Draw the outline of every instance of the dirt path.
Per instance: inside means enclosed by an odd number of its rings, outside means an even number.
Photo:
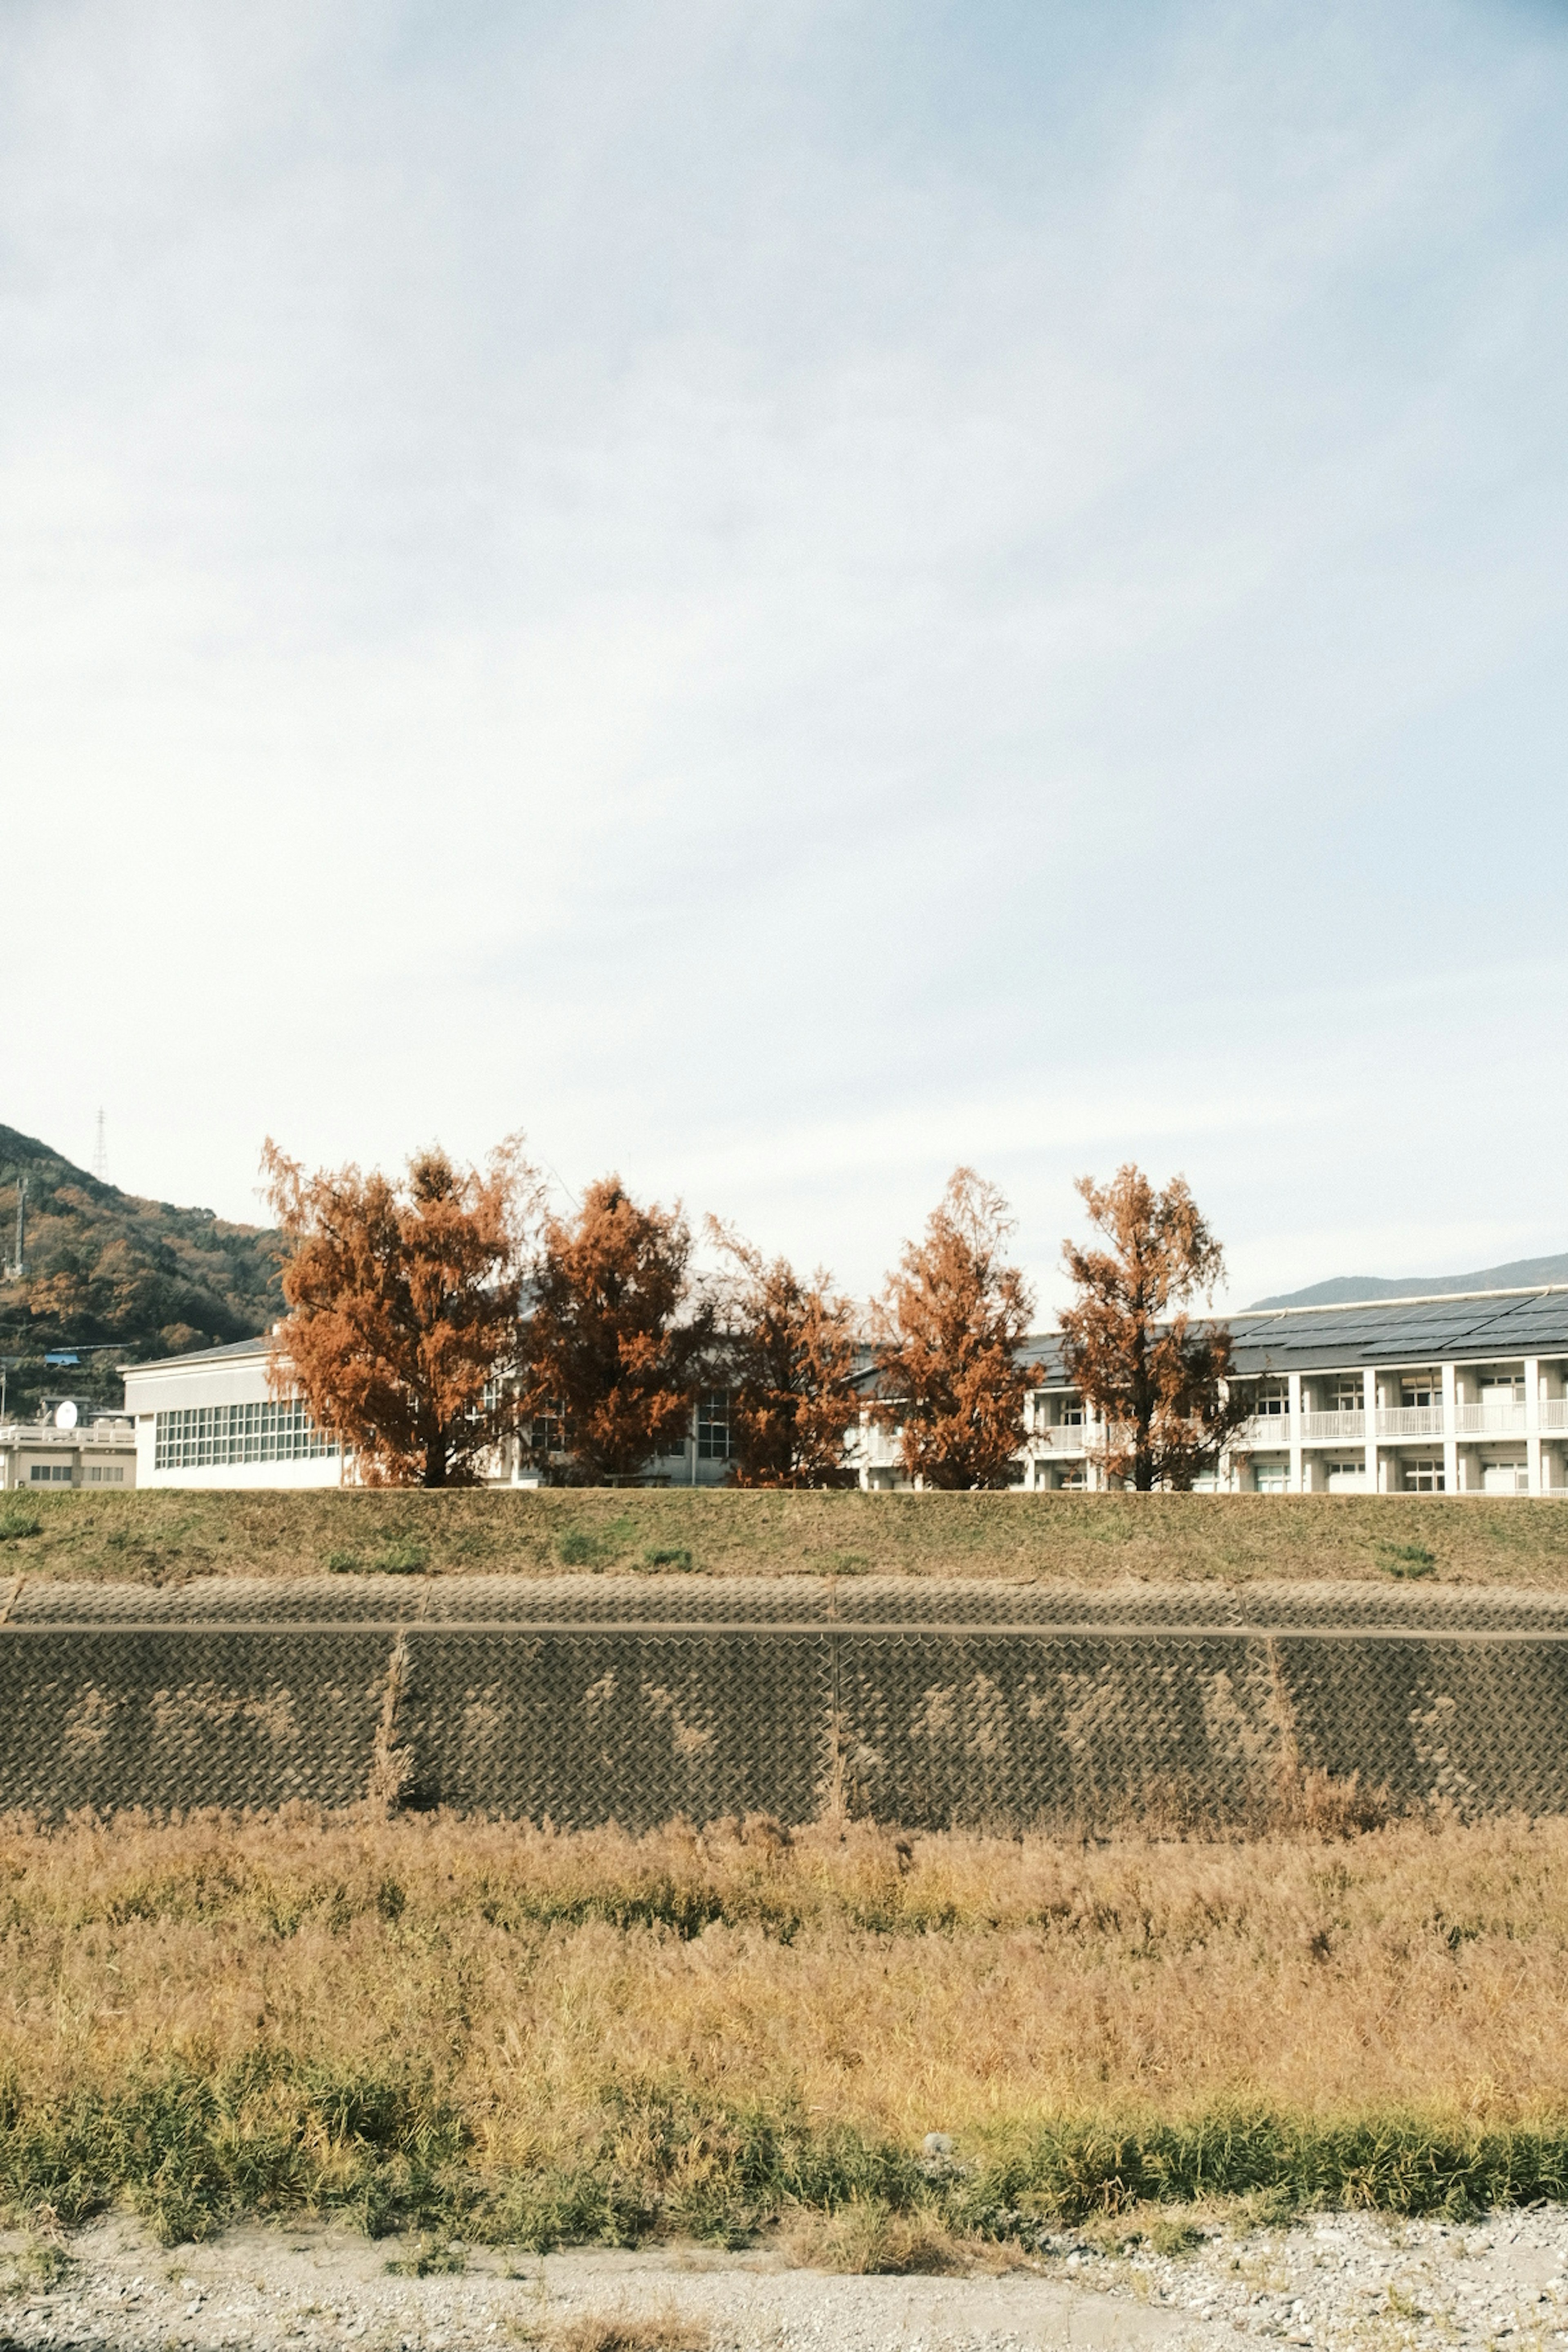
[[[784,2265],[775,2254],[723,2255],[685,2247],[635,2253],[581,2251],[544,2257],[479,2249],[458,2273],[411,2277],[387,2268],[410,2250],[323,2226],[238,2228],[213,2245],[168,2252],[123,2216],[95,2225],[68,2242],[64,2269],[47,2246],[15,2236],[0,2242],[0,2347],[194,2348],[361,2345],[385,2352],[458,2352],[458,2347],[552,2343],[588,2316],[636,2324],[684,2323],[689,2343],[726,2352],[958,2352],[975,2347],[1152,2346],[1184,2352],[1255,2339],[1314,2347],[1497,2347],[1505,2352],[1568,2344],[1568,2212],[1551,2208],[1453,2228],[1342,2216],[1238,2237],[1217,2228],[1183,2254],[1109,2256],[1063,2236],[1026,2269],[960,2278],[841,2277]]]

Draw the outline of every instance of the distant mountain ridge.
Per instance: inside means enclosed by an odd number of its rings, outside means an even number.
[[[1275,1296],[1256,1302],[1253,1311],[1298,1307],[1327,1306],[1367,1299],[1405,1298],[1496,1289],[1522,1288],[1539,1285],[1568,1282],[1567,1254],[1528,1259],[1463,1275],[1395,1279],[1366,1276],[1335,1277],[1293,1293]]]
[[[38,1140],[0,1124],[0,1252],[7,1262],[14,1255],[18,1181],[26,1178],[25,1278],[0,1278],[0,1351],[7,1365],[7,1413],[28,1413],[45,1393],[71,1393],[119,1405],[123,1389],[113,1369],[119,1360],[174,1354],[257,1335],[280,1312],[281,1236],[267,1229],[221,1220],[212,1211],[134,1197],[85,1171]],[[45,1367],[44,1354],[83,1349],[79,1367]]]

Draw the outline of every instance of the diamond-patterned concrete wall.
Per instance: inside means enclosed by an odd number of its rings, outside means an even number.
[[[1445,1798],[1466,1811],[1568,1811],[1568,1598],[1350,1585],[1131,1588],[1119,1591],[953,1580],[586,1577],[561,1579],[218,1580],[169,1589],[23,1583],[0,1626],[0,1803],[54,1819],[76,1808],[271,1807],[297,1798],[340,1807],[392,1789],[405,1802],[584,1826],[615,1819],[629,1829],[759,1811],[795,1823],[837,1807],[913,1827],[1090,1822],[1170,1807],[1237,1821],[1266,1811],[1284,1776],[1316,1768],[1406,1801]]]

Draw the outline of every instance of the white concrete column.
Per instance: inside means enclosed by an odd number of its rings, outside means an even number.
[[[1446,1492],[1452,1494],[1458,1492],[1457,1389],[1456,1368],[1451,1362],[1445,1362],[1441,1368],[1443,1411],[1443,1427],[1444,1480]]]
[[[1524,1363],[1524,1387],[1525,1400],[1528,1489],[1532,1496],[1544,1492],[1543,1486],[1539,1405],[1540,1365],[1538,1359],[1527,1358]]]
[[[1363,1375],[1363,1396],[1365,1473],[1368,1490],[1374,1493],[1379,1490],[1376,1432],[1377,1393],[1376,1373],[1374,1368],[1366,1368]]]
[[[1303,1491],[1302,1408],[1300,1374],[1293,1371],[1288,1374],[1288,1395],[1290,1433],[1289,1480],[1290,1491],[1296,1494]]]

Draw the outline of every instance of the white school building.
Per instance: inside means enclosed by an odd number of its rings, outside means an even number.
[[[1237,1380],[1245,1384],[1253,1412],[1206,1486],[1233,1492],[1568,1494],[1568,1285],[1343,1304],[1254,1310],[1229,1316]],[[127,1412],[134,1427],[134,1484],[151,1486],[321,1486],[353,1482],[353,1460],[311,1423],[300,1399],[276,1398],[268,1388],[269,1339],[258,1339],[123,1370]],[[1018,1484],[1031,1490],[1092,1488],[1106,1482],[1095,1457],[1105,1433],[1065,1377],[1059,1339],[1049,1334],[1026,1343],[1037,1377],[1019,1447]],[[715,1390],[698,1399],[682,1448],[648,1465],[648,1481],[663,1485],[722,1483],[732,1455],[728,1397]],[[847,1454],[868,1489],[906,1485],[892,1433],[864,1426],[851,1437]],[[537,1476],[512,1444],[499,1453],[490,1484],[533,1485]]]
[[[1331,1493],[1563,1494],[1568,1484],[1568,1285],[1254,1311],[1229,1316],[1237,1378],[1246,1385],[1253,1411],[1209,1486],[1255,1491]],[[1032,1402],[1023,1456],[1031,1487],[1081,1487],[1100,1483],[1093,1457],[1097,1429],[1062,1372],[1059,1342],[1035,1342],[1042,1379]]]
[[[127,1412],[135,1431],[135,1482],[147,1486],[321,1487],[354,1483],[353,1457],[313,1423],[300,1398],[276,1396],[268,1385],[271,1339],[263,1337],[140,1365],[122,1365]],[[680,1447],[649,1464],[649,1480],[670,1486],[722,1484],[732,1458],[728,1392],[706,1391],[695,1402],[688,1435]],[[498,1486],[535,1486],[540,1479],[514,1440],[498,1449],[486,1483]]]

